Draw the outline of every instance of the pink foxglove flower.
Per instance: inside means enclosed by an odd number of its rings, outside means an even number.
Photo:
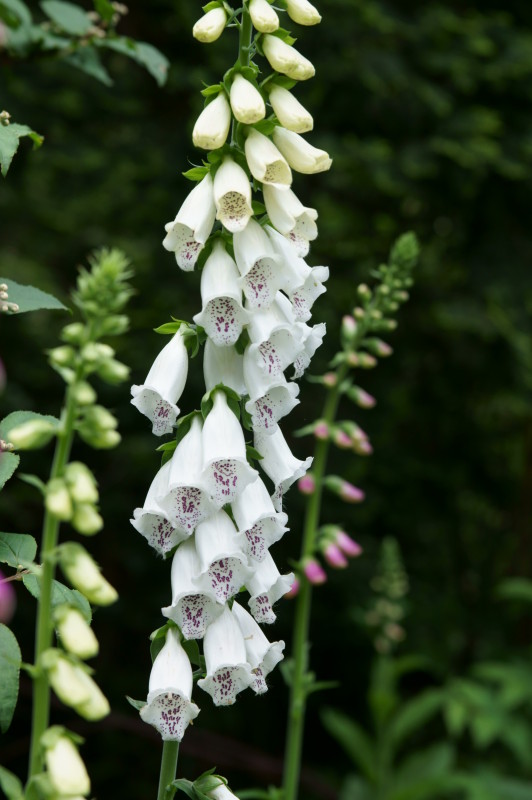
[[[266,136],[251,127],[245,142],[245,153],[249,169],[253,177],[264,184],[273,184],[279,186],[290,186],[292,182],[292,173],[287,161],[272,141]]]
[[[207,671],[206,678],[198,680],[198,686],[210,694],[216,706],[232,705],[235,701],[237,694],[247,688],[252,683],[253,679],[250,666],[247,661],[244,638],[239,626],[229,607],[225,606],[223,613],[208,627],[204,637],[204,652]]]
[[[200,710],[191,700],[193,681],[190,662],[179,640],[177,629],[171,628],[167,631],[165,643],[155,659],[151,670],[147,703],[140,711],[140,715],[143,720],[157,729],[164,741],[181,741],[190,722],[198,716]]]
[[[316,585],[322,584],[327,581],[327,576],[321,564],[314,558],[307,558],[303,566],[303,572],[311,584]]]
[[[282,126],[287,129],[300,134],[308,132],[313,129],[313,119],[311,115],[290,91],[274,83],[269,90],[269,100],[274,112]]]
[[[214,150],[223,146],[227,138],[231,124],[232,119],[230,106],[224,91],[221,91],[203,110],[198,118],[194,127],[192,136],[194,145],[199,148],[207,150]]]
[[[344,568],[348,566],[348,562],[340,547],[335,542],[328,542],[323,549],[323,555],[329,565],[334,568],[339,569]]]
[[[187,536],[183,531],[177,531],[159,504],[157,498],[166,496],[168,489],[168,480],[171,467],[171,463],[167,462],[157,473],[149,489],[143,507],[134,509],[133,517],[130,521],[133,527],[146,538],[149,544],[162,555],[169,552]]]
[[[283,512],[277,512],[262,480],[258,478],[250,484],[233,500],[232,511],[239,531],[244,533],[247,541],[247,552],[249,557],[257,561],[263,561],[271,545],[280,539],[287,530],[287,515]]]
[[[243,363],[243,356],[238,353],[234,347],[216,346],[211,339],[207,339],[204,350],[203,370],[206,390],[210,391],[217,385],[222,383],[236,392],[240,395],[246,394],[246,387],[244,382]]]
[[[233,615],[236,619],[244,638],[247,660],[251,668],[253,675],[251,687],[256,694],[264,694],[267,690],[266,677],[283,658],[285,643],[281,641],[270,643],[260,627],[249,613],[235,601],[232,608]]]
[[[230,91],[230,102],[231,108],[236,119],[243,124],[253,124],[263,119],[266,114],[266,109],[264,100],[256,87],[239,73],[234,76]]]
[[[241,276],[240,286],[246,297],[248,310],[253,310],[261,308],[267,308],[273,301],[279,288],[282,286],[283,278],[281,263],[267,235],[259,224],[251,219],[244,230],[234,235],[233,241],[236,262]]]
[[[316,148],[311,145],[300,135],[277,125],[273,133],[274,143],[286,160],[292,169],[304,174],[313,174],[329,170],[332,164],[332,160],[326,151]]]
[[[248,602],[252,615],[258,623],[272,624],[277,617],[273,611],[273,605],[290,590],[294,580],[294,573],[281,575],[269,551],[265,557],[258,565],[251,577],[246,584],[246,588],[251,596]]]
[[[248,564],[248,559],[245,552],[246,542],[245,536],[236,530],[230,517],[222,509],[197,526],[194,539],[203,580],[206,573],[218,602],[223,603],[236,595],[251,573],[252,569]]]
[[[199,254],[203,248],[212,230],[216,215],[216,210],[213,193],[213,181],[208,173],[194,188],[189,194],[182,205],[174,221],[169,223],[165,227],[167,234],[162,243],[166,250],[174,252],[179,267],[185,271],[193,270]]]
[[[9,624],[14,614],[16,606],[16,594],[11,582],[7,582],[3,573],[0,571],[0,623]]]
[[[251,187],[245,171],[230,157],[225,157],[214,178],[214,199],[216,211],[216,217],[230,233],[236,233],[244,229],[253,213],[251,202]]]

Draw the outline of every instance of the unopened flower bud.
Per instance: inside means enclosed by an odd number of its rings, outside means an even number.
[[[106,344],[97,342],[90,342],[84,346],[81,351],[81,356],[84,362],[91,364],[95,364],[102,361],[112,358],[115,354],[114,348]]]
[[[357,330],[357,323],[353,316],[349,315],[345,315],[342,319],[342,326],[341,328],[342,334],[349,342],[353,339],[356,334]]]
[[[64,477],[68,487],[72,499],[77,503],[96,503],[98,500],[97,482],[93,474],[85,464],[81,462],[70,462],[65,469]]]
[[[249,6],[249,11],[253,25],[260,33],[271,33],[275,31],[279,28],[279,18],[277,14],[270,4],[265,0],[251,0]]]
[[[338,382],[338,378],[336,373],[332,372],[327,372],[323,377],[323,384],[329,388],[332,388],[336,386]]]
[[[282,126],[288,130],[292,131],[299,134],[312,131],[314,123],[311,115],[290,91],[274,83],[269,90],[269,100],[274,112]]]
[[[192,33],[194,38],[203,43],[210,43],[216,41],[220,36],[225,28],[227,19],[226,14],[223,8],[219,7],[212,9],[197,21],[193,27]]]
[[[115,430],[119,424],[115,416],[104,407],[99,405],[95,405],[86,410],[84,417],[83,424],[91,427],[96,430],[100,431]]]
[[[80,322],[77,322],[66,325],[61,332],[61,336],[62,340],[70,344],[74,344],[79,345],[83,341],[86,334],[86,328],[84,324]]]
[[[50,784],[55,793],[60,796],[74,798],[78,795],[87,795],[90,791],[90,780],[84,764],[72,739],[64,733],[64,729],[58,726],[54,726],[46,731],[41,738],[41,744],[44,749],[45,763]]]
[[[84,406],[93,404],[97,400],[97,395],[95,391],[89,383],[85,381],[80,381],[72,386],[72,390],[77,406]]]
[[[346,502],[353,503],[357,503],[363,501],[365,497],[364,492],[360,489],[342,478],[338,476],[327,476],[324,480],[324,484],[328,489],[336,494]]]
[[[329,426],[325,420],[319,420],[315,423],[313,432],[316,439],[321,440],[328,440],[330,435],[330,431]]]
[[[203,110],[197,120],[193,130],[192,138],[195,146],[207,150],[214,150],[220,148],[225,144],[229,131],[231,123],[231,110],[225,92],[221,91]]]
[[[11,581],[7,581],[4,574],[0,571],[0,623],[9,624],[14,614],[16,606],[16,594]]]
[[[353,443],[351,437],[343,430],[341,428],[335,427],[333,431],[333,441],[335,445],[341,449],[351,449]]]
[[[368,369],[376,367],[377,363],[375,357],[365,352],[358,352],[359,362],[359,366],[364,369]]]
[[[373,452],[373,448],[370,442],[366,439],[354,439],[352,447],[353,447],[353,451],[362,456],[370,456]]]
[[[405,637],[405,632],[404,628],[396,623],[391,622],[386,625],[384,629],[384,632],[388,638],[395,642],[401,642]]]
[[[313,494],[316,488],[315,479],[311,473],[308,473],[301,478],[300,478],[297,485],[300,492],[305,495],[309,495]]]
[[[64,345],[52,349],[48,351],[50,362],[53,366],[64,367],[69,367],[74,363],[75,355],[74,349],[70,346]]]
[[[348,562],[342,550],[334,542],[329,542],[324,545],[323,552],[324,557],[329,565],[334,568],[339,569],[344,568],[348,566]]]
[[[312,63],[301,54],[294,48],[286,43],[276,36],[265,35],[262,43],[265,56],[273,69],[295,80],[306,80],[313,77],[315,73],[315,69]]]
[[[90,536],[95,534],[103,528],[104,522],[101,516],[96,509],[91,503],[81,503],[75,505],[71,523],[75,530],[83,535]]]
[[[360,284],[357,288],[357,292],[359,296],[363,300],[368,301],[372,298],[372,293],[369,287],[365,284]]]
[[[75,588],[84,593],[91,603],[104,606],[109,605],[117,600],[118,596],[117,592],[103,577],[98,566],[84,548],[76,543],[69,542],[60,547],[60,561],[63,571]]]
[[[99,321],[99,332],[101,336],[117,336],[126,332],[129,328],[129,319],[127,315],[111,314]]]
[[[314,557],[308,557],[303,564],[303,572],[311,584],[316,585],[323,584],[327,579],[326,573],[320,563]]]
[[[86,659],[97,655],[99,648],[98,641],[92,629],[79,610],[68,606],[61,606],[55,611],[56,626],[62,645],[66,650],[82,659]]]
[[[125,381],[129,378],[130,368],[121,362],[115,359],[110,359],[102,362],[102,364],[98,367],[97,374],[101,379],[110,384],[118,384]]]
[[[234,78],[230,91],[230,102],[231,108],[236,119],[240,122],[246,124],[253,124],[261,120],[265,117],[266,111],[265,103],[259,91],[251,82],[244,78],[241,74],[237,73]]]
[[[44,446],[52,439],[56,431],[56,426],[48,420],[36,418],[27,421],[9,431],[9,440],[15,450],[23,450],[36,449]]]
[[[45,501],[45,505],[48,511],[54,516],[63,521],[67,521],[71,519],[73,511],[72,501],[66,484],[64,480],[60,478],[55,478],[50,480],[46,488]]]
[[[365,317],[366,313],[364,309],[358,306],[353,309],[353,316],[358,320],[363,320]]]
[[[359,357],[358,353],[354,352],[349,352],[346,357],[346,361],[349,366],[355,368],[359,366]]]
[[[108,702],[98,686],[81,664],[75,663],[57,649],[49,649],[42,654],[41,660],[43,668],[47,670],[50,683],[55,693],[64,704],[73,708],[83,717],[90,720],[101,719],[109,713],[110,709]]]
[[[346,533],[342,530],[338,528],[335,538],[337,544],[348,557],[358,557],[363,552],[361,546]]]
[[[355,385],[351,387],[347,392],[347,396],[360,407],[366,409],[373,408],[376,404],[376,398],[360,387]]]
[[[290,590],[283,596],[288,599],[292,599],[296,597],[299,592],[300,586],[300,581],[296,578],[295,578],[292,584]]]
[[[310,26],[318,24],[321,20],[321,16],[316,8],[307,0],[287,0],[287,10],[288,14],[293,21],[301,25]]]

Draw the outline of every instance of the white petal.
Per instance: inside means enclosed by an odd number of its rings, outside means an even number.
[[[222,33],[225,27],[227,20],[226,14],[223,8],[218,7],[212,9],[202,16],[195,24],[192,32],[194,38],[203,43],[210,43],[216,41]]]
[[[329,279],[329,268],[324,266],[319,266],[311,269],[311,273],[308,277],[303,285],[290,293],[290,297],[297,319],[303,322],[308,321],[311,317],[311,309],[316,299],[326,291],[323,283]]]
[[[295,194],[291,189],[286,189],[264,184],[263,189],[263,195],[268,215],[274,227],[285,236],[291,233],[301,236],[309,240],[315,240],[318,234],[316,222],[318,215],[316,209],[304,207]]]
[[[176,530],[155,498],[164,495],[167,491],[170,468],[170,462],[166,462],[156,475],[148,491],[143,508],[134,509],[133,517],[130,521],[134,528],[145,537],[151,546],[163,555],[169,552],[186,537],[182,532]]]
[[[219,384],[223,384],[232,389],[240,395],[244,395],[246,391],[243,375],[243,356],[238,353],[234,347],[216,346],[210,338],[206,340],[204,350],[204,360],[203,365],[206,390],[209,391]]]
[[[292,454],[279,427],[273,434],[255,433],[254,441],[255,447],[263,457],[259,464],[273,482],[276,488],[280,487],[283,495],[292,484],[305,474],[314,460],[310,457],[303,461],[299,460]]]
[[[269,94],[269,100],[274,112],[282,126],[287,129],[301,134],[313,130],[313,119],[311,115],[290,91],[278,85],[272,84]]]
[[[181,741],[190,721],[197,717],[200,710],[196,704],[176,691],[166,691],[148,695],[148,703],[140,711],[140,715],[143,721],[153,726],[160,734],[163,741]]]
[[[194,322],[204,328],[207,334],[215,344],[221,346],[234,344],[238,339],[242,331],[243,325],[248,322],[248,314],[242,307],[242,291],[239,285],[239,274],[236,264],[226,251],[223,243],[219,239],[214,246],[213,251],[207,260],[202,271],[201,282],[202,312],[194,316]]]
[[[281,538],[288,529],[286,525],[288,517],[284,512],[277,513],[262,480],[258,477],[255,482],[248,485],[232,504],[233,515],[240,531],[244,532],[247,542],[247,553],[249,557],[257,561],[263,561],[270,546]]]
[[[240,122],[246,124],[253,124],[263,119],[266,113],[266,109],[264,101],[260,93],[252,83],[244,78],[241,74],[237,73],[234,78],[230,91],[230,104],[235,117]]]
[[[214,199],[216,207],[216,217],[232,234],[244,229],[253,213],[251,202],[251,186],[247,175],[243,169],[230,158],[226,157],[216,173],[214,180]]]
[[[306,80],[313,77],[315,73],[314,65],[294,48],[275,36],[267,35],[263,37],[262,44],[265,56],[272,67],[276,71],[286,75],[294,80]]]
[[[289,591],[294,580],[294,574],[280,575],[272,556],[268,553],[265,558],[258,566],[250,580],[245,585],[251,596],[248,604],[255,621],[267,624],[273,623],[276,617],[272,607],[281,597]]]
[[[193,130],[192,138],[195,146],[207,150],[213,150],[222,147],[227,139],[232,119],[230,106],[224,91],[221,91],[203,110],[197,120]]]
[[[255,220],[250,220],[245,230],[234,235],[233,240],[236,263],[241,276],[240,285],[246,297],[248,308],[252,310],[267,307],[272,303],[278,290],[283,282],[283,275],[280,260],[263,228]]]
[[[189,194],[182,205],[174,221],[165,226],[167,234],[163,242],[165,249],[175,252],[176,259],[179,267],[185,271],[193,270],[198,256],[212,230],[216,214],[213,193],[213,182],[211,177],[208,173],[194,188]]]
[[[286,237],[267,225],[265,230],[277,254],[282,261],[283,265],[283,273],[284,281],[282,287],[283,291],[290,293],[303,285],[311,273],[311,269],[302,258],[298,256],[294,248],[286,238]]]
[[[220,603],[224,603],[229,599],[237,594],[244,583],[251,573],[244,548],[246,541],[245,537],[236,530],[229,516],[222,510],[198,525],[195,534],[195,546],[199,558],[201,572],[207,574],[212,589]]]
[[[252,21],[255,28],[262,33],[271,33],[279,28],[279,18],[275,11],[266,0],[251,0],[249,8]]]
[[[264,693],[267,689],[265,678],[283,658],[283,651],[286,644],[282,641],[270,643],[266,636],[250,614],[235,601],[232,608],[232,612],[237,621],[243,635],[245,643],[247,660],[252,668],[254,678],[251,688],[258,694]]]
[[[300,352],[294,362],[294,372],[293,379],[298,379],[302,377],[316,351],[321,345],[326,332],[326,328],[325,323],[320,323],[311,327],[303,323],[298,323],[301,332],[304,345],[304,349]]]
[[[176,629],[170,628],[167,632],[165,642],[155,659],[152,666],[149,682],[149,693],[169,690],[178,690],[184,697],[191,698],[193,682],[192,669],[188,657],[180,642],[179,635]]]
[[[316,148],[311,145],[300,135],[277,125],[273,133],[273,137],[275,144],[286,159],[289,165],[295,170],[304,174],[313,174],[329,170],[332,163],[332,160],[326,151]]]
[[[318,24],[321,20],[321,16],[316,8],[307,0],[287,0],[287,8],[288,14],[293,21],[299,24],[308,26]]]
[[[207,671],[206,678],[198,681],[198,685],[211,695],[216,706],[234,704],[237,693],[249,687],[253,679],[250,667],[247,661],[244,640],[240,629],[236,620],[226,605],[222,615],[207,628],[204,639],[204,649]]]
[[[245,407],[252,418],[252,426],[254,431],[261,430],[268,433],[277,429],[277,422],[291,411],[298,403],[299,386],[293,383],[288,383],[282,374],[272,379],[264,371],[248,347],[244,360],[244,377],[249,397]]]
[[[289,186],[292,182],[292,176],[290,168],[286,160],[269,138],[255,129],[251,128],[248,133],[245,144],[246,159],[251,173],[259,182],[285,186]]]

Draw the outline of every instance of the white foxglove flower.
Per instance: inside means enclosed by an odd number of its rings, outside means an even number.
[[[234,76],[230,91],[230,102],[231,108],[236,119],[240,122],[246,124],[253,124],[263,119],[266,114],[266,106],[261,94],[256,87],[239,73]]]
[[[167,486],[163,494],[156,498],[158,503],[174,527],[186,536],[190,536],[198,524],[204,519],[214,513],[215,509],[211,500],[211,493],[203,476],[202,425],[199,415],[195,415],[191,423],[190,429],[177,446],[169,462],[168,481]]]
[[[246,388],[243,375],[243,356],[238,353],[234,347],[217,346],[208,338],[204,347],[204,359],[203,363],[204,377],[207,392],[211,391],[215,386],[222,383],[242,396],[246,393]]]
[[[282,265],[267,235],[259,223],[251,219],[246,227],[242,232],[234,234],[233,241],[236,263],[241,276],[240,284],[247,300],[248,306],[251,310],[268,307],[274,299],[278,290],[282,284]]]
[[[309,457],[303,461],[296,458],[292,453],[279,427],[273,434],[255,433],[254,442],[255,447],[263,457],[260,463],[261,467],[271,479],[275,486],[275,497],[281,497],[293,483],[303,476],[311,466],[313,459]]]
[[[238,419],[228,405],[225,393],[219,390],[213,397],[213,407],[205,421],[202,434],[204,472],[205,482],[216,505],[220,507],[232,501],[247,484],[255,480],[258,472],[250,467],[246,457],[246,447],[243,432]]]
[[[253,357],[265,376],[274,379],[280,377],[285,369],[294,362],[304,347],[302,339],[303,334],[300,328],[301,323],[296,323],[291,302],[279,291],[274,301],[268,309],[255,312],[252,317],[248,329],[251,343],[246,350],[245,359]]]
[[[247,662],[244,639],[239,626],[229,608],[225,606],[223,613],[208,627],[204,637],[204,653],[206,662],[207,674],[205,678],[198,681],[198,685],[210,694],[216,706],[232,705],[236,699],[236,695],[252,684],[253,677],[250,666]]]
[[[315,73],[315,69],[312,63],[294,48],[286,43],[276,36],[269,35],[265,35],[262,42],[264,53],[271,67],[276,71],[289,77],[294,80],[306,80],[313,77]]]
[[[283,658],[285,643],[281,641],[270,643],[266,636],[251,615],[235,601],[232,608],[233,615],[236,619],[244,638],[247,660],[251,667],[254,678],[251,687],[257,695],[267,692],[266,677]]]
[[[277,513],[262,479],[257,478],[255,482],[246,486],[242,493],[233,501],[232,508],[234,517],[240,531],[244,533],[246,537],[249,557],[259,561],[263,561],[270,546],[280,539],[288,529],[286,525],[288,518],[284,512]]]
[[[289,165],[295,170],[304,174],[313,174],[329,170],[332,163],[332,160],[326,151],[316,148],[311,145],[300,135],[277,125],[272,135],[276,146],[286,159]]]
[[[164,435],[171,432],[181,409],[176,404],[181,396],[185,385],[188,372],[188,356],[183,337],[179,330],[157,356],[149,372],[143,385],[134,385],[131,389],[132,398],[131,403],[152,422],[152,431],[156,436]]]
[[[254,27],[261,33],[271,33],[277,30],[280,24],[278,16],[267,0],[250,0],[249,9],[252,22]]]
[[[201,581],[201,572],[199,560],[192,537],[179,545],[173,558],[171,572],[172,602],[170,606],[161,609],[163,616],[172,619],[179,627],[186,640],[203,638],[207,626],[222,613],[224,606],[217,602],[215,595],[206,576]]]
[[[243,231],[253,213],[251,202],[251,186],[246,172],[230,158],[226,157],[217,171],[214,180],[214,200],[216,208],[216,219],[220,220],[226,229],[232,233]]]
[[[307,256],[309,249],[309,242],[317,238],[318,232],[316,221],[318,215],[316,209],[304,207],[291,189],[281,189],[271,185],[263,184],[263,194],[267,212],[274,227],[286,237],[290,237],[290,243],[294,248],[298,256]]]
[[[311,327],[303,323],[298,323],[302,336],[303,348],[294,361],[294,373],[292,378],[296,380],[302,377],[316,351],[321,345],[326,332],[326,328],[325,323],[320,323]]]
[[[299,257],[290,242],[276,231],[268,226],[266,231],[285,267],[284,275],[286,280],[283,288],[292,303],[292,309],[296,320],[306,322],[311,318],[311,309],[316,299],[327,290],[322,284],[329,279],[329,268],[322,266],[310,268],[303,259]]]
[[[195,124],[192,135],[193,142],[196,147],[208,150],[216,150],[224,145],[228,135],[232,120],[231,111],[225,92],[221,91],[202,111]]]
[[[318,24],[321,20],[321,16],[316,8],[307,0],[287,0],[287,8],[288,14],[293,21],[299,24],[309,26]]]
[[[252,576],[245,585],[251,596],[248,604],[255,620],[260,623],[271,624],[275,621],[276,617],[272,607],[278,600],[290,590],[294,580],[294,574],[281,575],[271,555],[267,553],[264,560],[260,562]]]
[[[272,380],[264,371],[248,348],[244,358],[244,377],[249,398],[245,406],[252,419],[252,427],[254,431],[261,431],[265,433],[272,433],[277,429],[279,420],[291,412],[298,403],[299,386],[293,382],[288,383],[282,374]]]
[[[146,538],[149,544],[162,556],[169,552],[180,542],[186,538],[186,534],[181,531],[176,530],[159,504],[156,498],[163,497],[168,493],[168,481],[172,462],[167,461],[158,471],[149,488],[143,507],[134,509],[133,517],[130,521],[133,527]]]
[[[212,341],[217,345],[233,345],[238,339],[242,331],[243,326],[248,320],[248,314],[242,307],[242,291],[239,285],[239,272],[235,263],[226,250],[222,240],[217,240],[209,257],[206,262],[202,271],[201,284],[202,312],[193,317],[195,323],[202,326]]]
[[[210,43],[216,41],[222,33],[225,27],[227,19],[226,14],[223,8],[219,7],[210,10],[199,19],[193,27],[192,33],[194,38],[203,43]]]
[[[224,511],[220,510],[214,515],[198,525],[195,534],[195,545],[199,560],[202,577],[206,573],[218,601],[222,603],[235,596],[251,573],[246,555],[244,551],[246,540],[243,534],[238,533],[231,519]]]
[[[167,631],[165,643],[155,659],[151,670],[147,703],[140,711],[140,715],[143,720],[157,729],[164,741],[181,741],[189,723],[199,715],[199,708],[191,700],[193,680],[190,662],[179,640],[177,629],[171,628]]]
[[[55,727],[49,729],[44,735],[45,752],[44,754],[47,773],[53,791],[62,796],[72,797],[76,795],[87,795],[90,791],[90,780],[84,764],[74,743],[68,736],[59,734],[60,728]],[[52,740],[50,746],[46,747],[46,740]]]
[[[272,84],[269,93],[269,101],[277,118],[283,127],[300,134],[308,132],[312,130],[314,125],[312,116],[290,91],[276,84]]]
[[[216,210],[213,193],[213,182],[211,177],[208,173],[194,188],[189,194],[182,205],[174,221],[169,223],[165,227],[167,234],[162,243],[166,250],[174,252],[179,267],[185,271],[193,270],[199,254],[203,248],[212,230],[216,215]]]
[[[245,142],[245,155],[251,173],[259,182],[285,186],[290,186],[292,182],[292,173],[286,160],[269,138],[251,127]]]
[[[311,309],[316,299],[323,294],[326,290],[323,284],[329,279],[329,268],[325,266],[312,267],[309,275],[302,286],[291,292],[289,296],[294,308],[294,312],[297,319],[302,322],[307,322],[311,317]]]

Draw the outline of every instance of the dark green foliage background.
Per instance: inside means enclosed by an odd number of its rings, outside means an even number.
[[[369,432],[376,453],[369,460],[334,452],[331,472],[345,474],[368,493],[363,507],[348,507],[328,498],[323,521],[342,522],[364,546],[365,555],[315,594],[312,661],[320,679],[340,678],[343,688],[311,697],[306,745],[306,796],[332,797],[349,765],[322,727],[316,710],[326,701],[365,721],[365,690],[372,643],[354,622],[357,607],[366,604],[380,540],[389,534],[399,539],[412,584],[405,650],[427,654],[439,681],[466,670],[477,659],[514,657],[530,642],[530,626],[495,598],[495,587],[504,575],[531,575],[532,425],[530,398],[532,384],[531,313],[532,7],[519,0],[480,2],[329,0],[321,3],[324,21],[317,29],[298,30],[298,47],[314,61],[318,77],[295,91],[316,118],[311,142],[328,150],[335,159],[332,172],[314,177],[297,176],[294,188],[305,204],[319,209],[320,237],[312,249],[311,263],[332,266],[328,294],[315,307],[315,321],[326,320],[329,334],[312,370],[317,373],[335,352],[340,317],[353,306],[356,286],[385,255],[397,234],[412,228],[421,239],[422,255],[415,287],[392,341],[396,355],[357,380],[379,400],[372,412],[343,409]],[[140,382],[163,341],[151,330],[172,316],[188,318],[199,308],[199,276],[183,274],[161,244],[164,228],[191,187],[179,173],[200,159],[189,138],[201,106],[200,83],[217,81],[235,57],[237,32],[228,30],[218,44],[202,47],[189,34],[201,7],[196,0],[132,2],[121,31],[159,47],[172,62],[168,85],[160,91],[146,73],[118,56],[111,56],[115,86],[109,89],[59,63],[2,63],[2,106],[46,137],[42,149],[32,154],[24,142],[0,191],[0,272],[65,298],[86,252],[102,245],[122,247],[136,270],[131,334],[120,346],[119,357],[132,366],[134,382]],[[75,455],[91,464],[100,482],[106,530],[88,544],[121,594],[118,605],[96,612],[94,625],[103,649],[96,663],[98,681],[113,700],[113,716],[98,725],[88,725],[59,707],[56,718],[85,734],[95,797],[153,797],[160,746],[123,698],[145,696],[149,666],[147,634],[161,623],[158,609],[169,602],[169,565],[157,560],[127,522],[133,508],[141,504],[159,461],[148,423],[129,406],[127,390],[102,388],[100,397],[119,417],[124,442],[116,451],[96,453],[79,445]],[[278,671],[265,698],[242,696],[235,707],[216,711],[198,690],[202,713],[182,747],[181,773],[190,779],[215,764],[237,788],[278,782],[282,754],[286,692]],[[9,380],[1,401],[3,415],[19,407],[56,414],[63,388],[41,353],[55,344],[64,316],[41,312],[2,320],[1,353]],[[3,529],[37,534],[40,526],[39,500],[25,485],[13,480],[1,496]],[[3,747],[3,765],[24,772],[30,684],[24,684],[13,731]],[[286,498],[293,529],[276,551],[280,560],[297,557],[302,501],[294,490]],[[301,406],[283,425],[293,430],[320,415],[320,391],[303,384]],[[33,603],[19,585],[20,602],[13,626],[30,661]],[[193,363],[184,412],[198,404],[201,390],[200,360]],[[292,608],[282,603],[274,635],[289,640]],[[23,471],[43,471],[42,460],[30,453],[23,460]],[[292,443],[300,456],[312,452],[309,439]],[[498,768],[512,774],[516,766],[498,753]]]

